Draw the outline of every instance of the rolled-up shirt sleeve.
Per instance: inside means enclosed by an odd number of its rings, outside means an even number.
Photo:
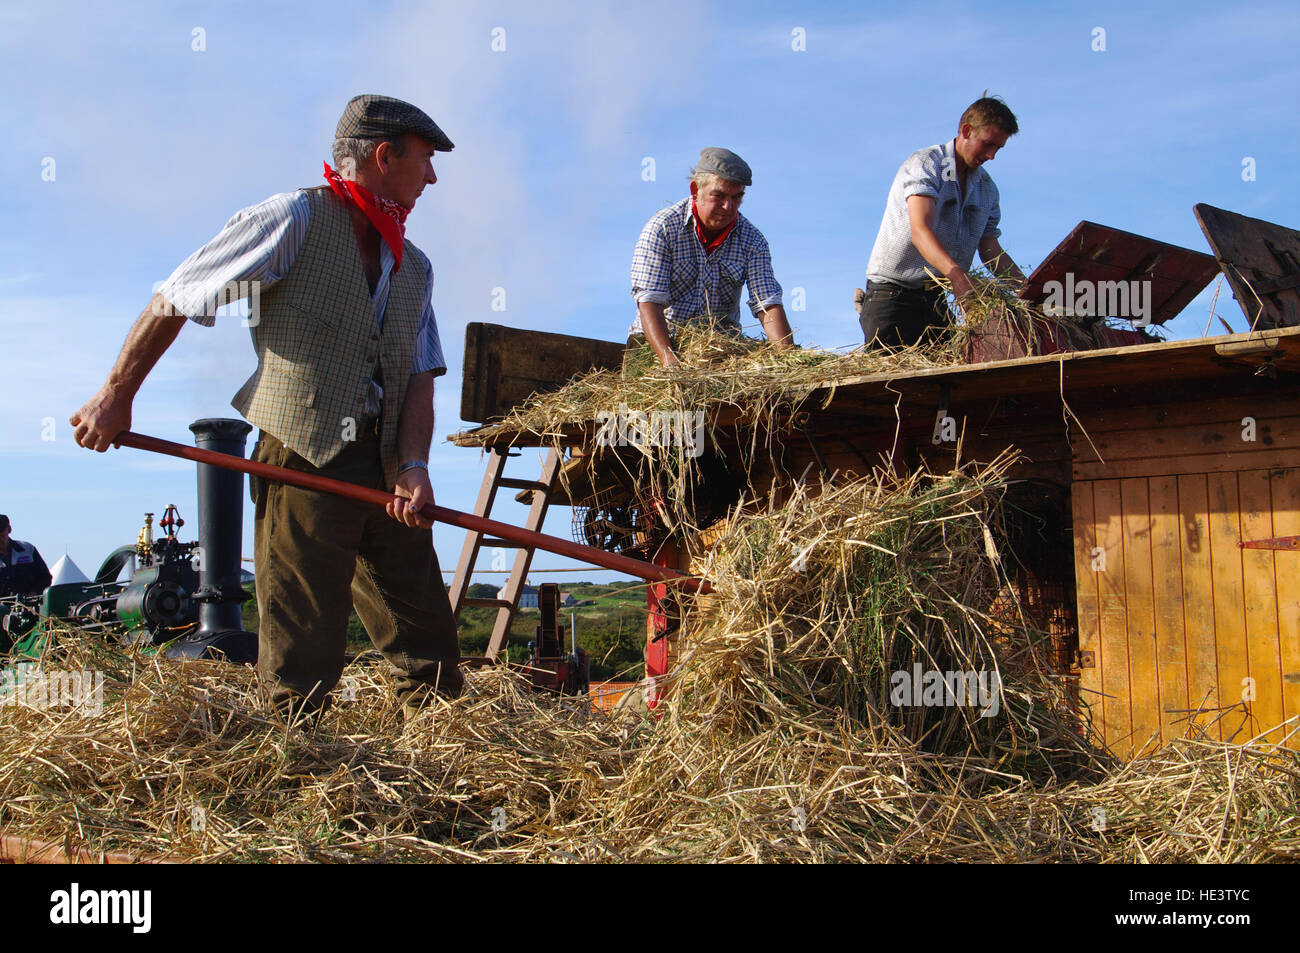
[[[755,240],[749,245],[746,260],[746,279],[750,294],[749,305],[755,316],[759,317],[762,311],[782,304],[783,289],[774,277],[769,246],[765,238],[756,232]]]
[[[635,248],[631,272],[632,294],[638,303],[644,301],[667,305],[671,302],[670,288],[671,266],[671,248],[662,224],[656,217],[643,228]]]
[[[913,196],[924,196],[938,199],[940,194],[942,167],[942,157],[928,157],[922,154],[916,154],[909,158],[899,170],[898,177],[901,181],[901,193],[904,199]]]
[[[252,282],[260,282],[259,292],[273,286],[288,272],[305,238],[310,211],[306,195],[300,192],[279,194],[235,214],[215,237],[179,265],[158,290],[177,310],[198,324],[213,326],[217,307],[249,297]]]
[[[435,378],[448,372],[440,341],[440,336],[432,303],[433,274],[430,261],[425,257],[426,283],[427,291],[424,305],[419,322],[412,360],[412,374],[432,371]]]

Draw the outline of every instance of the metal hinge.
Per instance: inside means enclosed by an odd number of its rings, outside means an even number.
[[[1300,536],[1286,536],[1266,539],[1239,542],[1239,549],[1286,550],[1300,551]]]

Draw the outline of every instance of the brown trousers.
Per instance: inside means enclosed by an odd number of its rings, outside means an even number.
[[[432,690],[454,698],[462,688],[456,627],[429,530],[404,526],[375,505],[254,478],[256,588],[259,616],[259,673],[270,702],[284,714],[292,709],[322,710],[343,669],[348,618],[354,606],[374,645],[388,661],[400,702],[418,706]],[[270,434],[260,434],[252,459],[385,491],[378,439],[372,422],[328,465],[317,469]]]

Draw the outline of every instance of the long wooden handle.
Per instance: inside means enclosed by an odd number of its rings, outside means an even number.
[[[425,519],[448,524],[509,540],[644,579],[678,584],[689,591],[704,593],[713,591],[708,581],[675,570],[557,537],[426,502],[419,511]],[[179,457],[305,488],[383,506],[399,498],[389,493],[329,478],[176,443],[124,430],[113,441],[123,446]]]

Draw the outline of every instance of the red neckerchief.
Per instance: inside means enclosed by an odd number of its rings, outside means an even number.
[[[347,204],[353,204],[364,213],[390,248],[394,257],[394,272],[399,269],[401,262],[406,219],[410,209],[393,200],[378,196],[354,181],[344,179],[325,162],[324,175],[334,193]]]
[[[695,200],[692,197],[692,214],[696,233],[699,240],[704,247],[705,254],[709,255],[719,248],[729,235],[738,221],[738,217],[711,241],[706,238],[697,212]]]

